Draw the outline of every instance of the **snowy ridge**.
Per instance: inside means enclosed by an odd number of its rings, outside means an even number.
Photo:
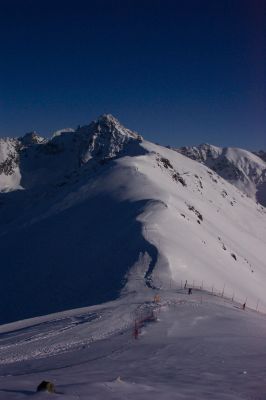
[[[252,198],[258,201],[265,206],[266,204],[266,164],[264,159],[259,155],[263,153],[255,154],[246,150],[235,148],[223,148],[207,144],[203,144],[196,147],[185,147],[175,150],[192,159],[200,162],[212,169],[225,179],[237,187],[242,191]]]
[[[36,387],[44,380],[54,382],[56,391],[51,397],[70,400],[84,399],[203,400],[210,398],[217,400],[263,399],[266,384],[264,354],[266,327],[265,317],[266,309],[266,209],[224,179],[214,170],[175,151],[147,142],[139,135],[123,127],[114,117],[108,115],[74,131],[64,131],[47,141],[34,140],[1,140],[2,179],[6,179],[7,190],[0,193],[1,305],[0,323],[7,323],[0,326],[0,400],[23,400],[34,394],[35,398],[50,399],[51,393],[36,393]],[[237,162],[246,173],[247,163],[241,164],[247,155],[241,153]],[[219,157],[219,147],[211,150]],[[17,187],[11,182],[17,176]],[[192,296],[186,290],[192,286]],[[236,157],[234,151],[227,156]]]
[[[133,292],[143,293],[169,285],[169,280],[175,282],[196,281],[221,290],[224,286],[228,295],[248,299],[249,305],[254,309],[259,298],[261,309],[266,308],[265,282],[266,278],[266,216],[265,209],[204,165],[172,150],[147,142],[139,135],[125,128],[112,116],[106,115],[89,125],[54,137],[49,141],[23,147],[19,156],[20,185],[25,189],[1,194],[0,221],[1,250],[3,266],[0,288],[3,302],[6,306],[1,315],[1,323],[68,309],[105,302]]]

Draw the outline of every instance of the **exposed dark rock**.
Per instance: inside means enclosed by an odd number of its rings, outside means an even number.
[[[48,381],[43,381],[38,385],[37,390],[37,392],[44,391],[46,391],[50,393],[55,393],[55,388],[53,383]]]

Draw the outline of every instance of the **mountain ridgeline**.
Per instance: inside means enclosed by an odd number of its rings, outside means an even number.
[[[63,310],[105,302],[133,292],[159,289],[168,285],[170,281],[177,285],[182,281],[200,281],[243,297],[256,304],[259,297],[261,307],[266,306],[265,282],[266,274],[266,210],[256,199],[265,205],[262,188],[265,182],[265,162],[254,154],[238,149],[221,149],[210,146],[210,150],[173,150],[145,141],[141,135],[126,128],[111,115],[103,115],[88,125],[72,129],[57,130],[49,141],[32,131],[19,139],[0,139],[0,198],[1,302],[4,306],[0,315],[0,323],[12,321]]]
[[[238,148],[223,148],[207,144],[203,144],[196,147],[183,147],[175,150],[192,159],[202,163],[213,170],[222,177],[237,187],[249,196],[263,205],[266,206],[266,163],[265,152],[262,151],[254,153]]]

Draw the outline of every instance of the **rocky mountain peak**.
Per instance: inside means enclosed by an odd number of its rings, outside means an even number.
[[[133,141],[142,141],[142,137],[137,133],[126,128],[114,117],[110,114],[103,114],[96,120],[87,125],[78,128],[75,132],[78,138],[82,140],[82,147],[84,150],[82,156],[82,162],[85,163],[90,159],[96,156],[102,158],[100,159],[112,158],[118,155],[124,148],[128,144]]]
[[[135,132],[128,129],[121,124],[120,121],[110,114],[103,114],[89,124],[78,128],[77,133],[101,136],[112,136],[117,138],[123,136],[130,138],[139,139],[141,140],[143,138]]]
[[[26,133],[23,137],[19,138],[19,140],[22,144],[22,145],[26,146],[36,144],[40,144],[46,142],[47,140],[39,135],[36,131],[34,131]]]
[[[121,125],[118,119],[116,118],[111,114],[103,114],[99,116],[97,120],[100,123],[112,124]]]

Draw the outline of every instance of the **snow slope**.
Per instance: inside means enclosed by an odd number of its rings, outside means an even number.
[[[256,200],[265,206],[266,204],[266,163],[263,157],[264,153],[260,152],[256,154],[239,148],[223,148],[207,144],[202,144],[197,147],[183,147],[176,150],[182,154],[202,163],[212,169],[221,176],[252,198]]]
[[[169,287],[170,282],[193,281],[203,283],[204,287],[214,287],[225,292],[229,296],[237,297],[254,309],[259,299],[261,310],[266,309],[266,293],[265,289],[266,273],[266,210],[205,166],[174,151],[145,141],[140,135],[125,128],[113,116],[105,115],[87,126],[53,137],[50,141],[31,144],[20,149],[17,166],[20,175],[19,186],[25,190],[16,190],[10,185],[9,192],[0,194],[1,301],[4,306],[0,318],[2,323],[68,309],[106,302],[132,292],[144,293],[151,289]]]
[[[161,299],[159,303],[152,302],[154,290],[148,288],[146,293],[130,294],[110,303],[14,323],[0,327],[0,400],[23,400],[32,397],[40,399],[56,399],[83,400],[91,398],[97,400],[107,399],[174,400],[210,399],[221,400],[261,400],[265,398],[266,376],[265,345],[266,323],[265,316],[248,310],[244,311],[235,303],[197,291],[190,296],[183,290],[160,290]],[[55,383],[56,394],[36,393],[36,388],[43,379]],[[133,335],[134,320],[143,321],[138,327],[138,336],[136,340]]]

